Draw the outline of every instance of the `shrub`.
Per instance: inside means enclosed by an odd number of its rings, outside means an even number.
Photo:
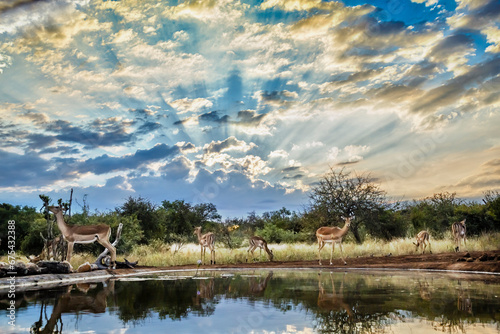
[[[269,243],[284,243],[302,242],[310,240],[309,234],[302,232],[296,233],[292,231],[282,229],[273,224],[266,223],[263,229],[257,229],[255,233],[256,235],[261,237],[265,239]]]

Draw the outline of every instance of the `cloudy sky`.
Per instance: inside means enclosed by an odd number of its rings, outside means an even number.
[[[444,191],[455,192],[461,198],[480,198],[484,190],[500,190],[500,2],[496,0],[350,0],[340,1],[294,0],[236,1],[228,0],[182,1],[9,0],[0,2],[0,202],[40,206],[39,193],[68,200],[70,188],[74,188],[74,197],[80,202],[86,193],[91,209],[109,210],[123,203],[128,196],[141,196],[155,202],[182,199],[191,204],[213,202],[223,217],[245,216],[249,212],[261,213],[286,207],[297,211],[308,203],[308,190],[332,167],[371,173],[389,195],[399,199],[416,199]]]

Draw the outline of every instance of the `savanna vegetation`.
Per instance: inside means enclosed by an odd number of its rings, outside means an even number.
[[[179,200],[154,203],[144,197],[129,197],[123,204],[108,212],[90,211],[85,195],[80,204],[81,212],[66,216],[67,223],[86,225],[103,223],[111,226],[113,231],[112,240],[119,223],[124,224],[122,238],[117,247],[118,259],[126,256],[133,261],[139,259],[143,265],[169,265],[195,262],[199,257],[199,248],[193,228],[202,225],[202,232],[212,232],[216,235],[218,263],[245,262],[248,237],[255,235],[264,237],[275,251],[275,260],[309,260],[317,257],[315,230],[322,226],[343,226],[341,217],[355,216],[344,242],[344,251],[347,256],[357,256],[388,253],[405,254],[416,251],[412,241],[418,232],[425,229],[431,233],[432,251],[437,252],[454,250],[450,230],[451,223],[466,219],[469,250],[496,249],[500,243],[500,193],[496,191],[487,191],[481,201],[466,201],[457,197],[455,193],[442,192],[422,199],[410,201],[397,201],[390,199],[369,174],[359,174],[353,171],[331,169],[310,192],[309,201],[301,212],[291,211],[284,207],[258,215],[254,212],[248,213],[247,217],[222,218],[213,203],[194,204]],[[44,245],[40,234],[47,234],[47,215],[37,208],[3,203],[0,207],[0,236],[3,254],[7,249],[7,224],[9,220],[16,220],[16,252],[24,254],[39,254]],[[95,243],[75,246],[75,256],[72,260],[73,265],[92,259],[104,249]],[[60,234],[54,224],[54,235]]]

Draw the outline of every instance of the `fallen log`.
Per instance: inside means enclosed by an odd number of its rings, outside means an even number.
[[[110,260],[109,256],[107,257],[106,257],[109,252],[110,251],[106,248],[98,257],[94,263],[93,265],[97,266],[97,269],[108,269],[110,266]],[[112,244],[113,247],[117,247],[116,246],[120,239],[123,226],[121,222],[118,227],[115,240]],[[95,270],[92,265],[90,270]],[[118,260],[114,262],[118,263]],[[104,259],[104,264],[103,262]]]
[[[103,269],[108,269],[110,262],[110,257],[108,256],[109,250],[105,249],[98,257],[94,263],[90,265],[90,270]],[[126,258],[124,262],[119,261],[115,261],[116,269],[120,269],[133,268],[137,265],[138,261],[134,262],[129,262]],[[123,226],[124,225],[120,223],[118,227],[116,236],[115,240],[112,244],[113,247],[116,247],[120,239]]]
[[[41,268],[34,264],[30,263],[17,262],[12,265],[5,263],[0,266],[0,277],[13,276],[24,276],[31,275],[46,274],[48,273],[47,268]]]

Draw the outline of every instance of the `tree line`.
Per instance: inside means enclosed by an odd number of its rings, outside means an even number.
[[[452,223],[466,218],[468,236],[500,230],[500,193],[496,191],[486,191],[481,201],[466,201],[457,197],[455,193],[443,192],[422,199],[409,201],[397,201],[390,199],[368,172],[359,174],[354,171],[336,170],[332,168],[309,193],[309,201],[300,212],[291,211],[285,207],[258,215],[252,211],[244,218],[222,218],[214,204],[210,203],[191,204],[183,200],[163,201],[159,204],[142,197],[130,197],[120,206],[107,212],[91,211],[84,196],[80,212],[66,217],[67,223],[72,224],[90,225],[103,223],[111,226],[114,232],[121,222],[124,226],[121,240],[117,248],[118,253],[128,253],[135,245],[148,244],[153,242],[172,243],[197,242],[193,232],[195,226],[202,226],[203,230],[214,232],[218,241],[226,247],[233,248],[241,247],[250,236],[259,235],[270,243],[315,242],[315,230],[322,226],[343,226],[340,217],[355,216],[346,239],[359,243],[375,238],[386,240],[404,237],[413,237],[421,230],[427,230],[435,238],[442,238],[448,235]],[[0,240],[2,245],[7,245],[7,224],[9,220],[16,220],[16,243],[23,254],[39,254],[43,246],[42,234],[47,230],[47,216],[35,207],[13,205],[4,202],[0,207]],[[89,245],[78,245],[78,249],[96,253],[102,250],[97,244]],[[60,234],[55,226],[55,235]],[[6,246],[0,250],[6,253]]]

